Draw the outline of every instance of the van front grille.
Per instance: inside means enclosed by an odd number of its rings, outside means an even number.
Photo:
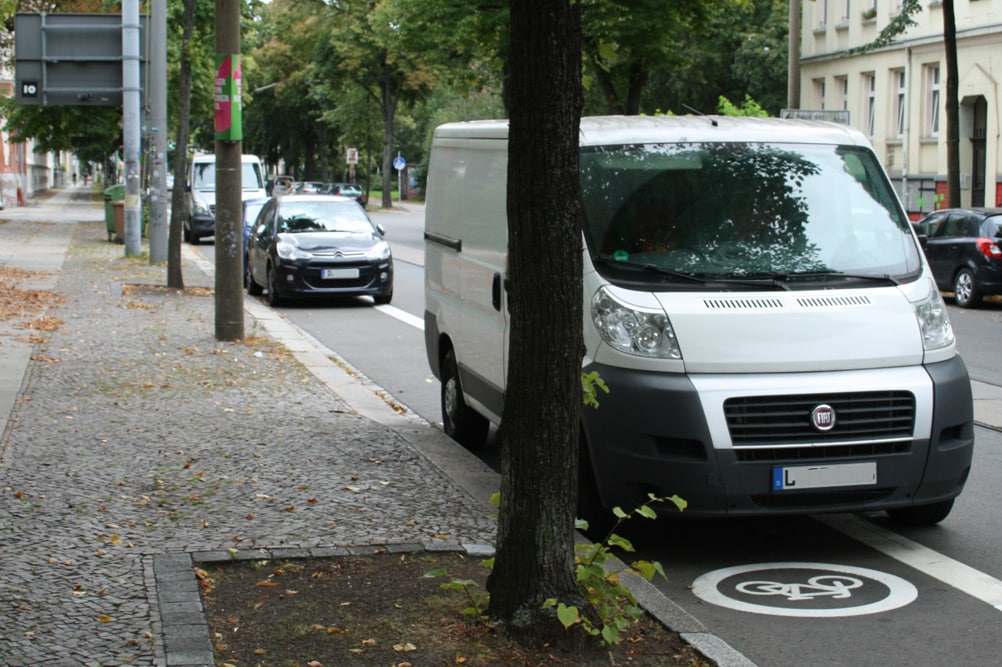
[[[877,391],[828,394],[746,397],[731,398],[724,402],[725,415],[734,447],[766,447],[773,445],[815,444],[909,439],[913,436],[915,412],[915,397],[908,391]],[[835,414],[835,424],[829,431],[820,430],[812,424],[812,411],[820,405],[830,406]]]

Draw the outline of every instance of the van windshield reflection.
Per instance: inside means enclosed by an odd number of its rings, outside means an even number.
[[[628,266],[645,268],[648,281],[666,288],[684,288],[678,281],[709,280],[739,279],[744,286],[785,284],[784,289],[806,289],[820,280],[836,287],[859,282],[848,278],[903,282],[918,277],[921,267],[920,252],[894,193],[871,152],[856,147],[733,143],[680,144],[582,148],[581,160],[582,193],[585,211],[584,232],[593,261],[608,279],[635,282],[639,277],[619,275]]]

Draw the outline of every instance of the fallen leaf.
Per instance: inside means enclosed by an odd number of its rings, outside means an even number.
[[[98,617],[98,621],[102,623],[106,623],[114,621],[113,617],[111,617],[106,615],[102,615]]]
[[[279,583],[269,580],[263,580],[256,583],[254,587],[277,587]]]
[[[408,642],[406,643],[400,643],[393,645],[393,649],[398,652],[409,652],[416,651],[417,647],[412,643]]]
[[[375,646],[377,642],[376,641],[375,639],[366,639],[361,642],[363,646]]]

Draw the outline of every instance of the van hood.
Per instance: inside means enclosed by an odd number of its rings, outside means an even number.
[[[920,329],[913,306],[898,287],[860,290],[715,294],[685,293],[657,293],[653,295],[668,315],[679,342],[687,372],[704,373],[804,372],[917,365],[923,362],[924,350]]]

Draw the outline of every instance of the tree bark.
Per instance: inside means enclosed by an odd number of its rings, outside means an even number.
[[[580,3],[569,0],[511,0],[510,113],[507,211],[509,236],[508,306],[510,318],[509,361],[501,443],[501,499],[496,560],[487,584],[491,596],[489,613],[515,638],[529,642],[554,642],[569,638],[552,611],[541,608],[547,598],[582,606],[573,569],[579,422],[582,401],[580,377],[583,352],[581,199],[578,167],[579,125],[582,104]]]
[[[184,7],[180,69],[179,117],[173,168],[174,172],[174,186],[172,194],[171,217],[168,234],[168,260],[167,283],[170,288],[184,289],[181,254],[182,228],[184,217],[190,214],[186,205],[186,176],[188,160],[189,125],[190,118],[191,78],[190,44],[194,28],[195,0],[185,0]]]
[[[959,79],[954,0],[943,0],[945,63],[946,61],[946,101],[947,187],[949,208],[957,208],[961,206],[960,186],[959,129]]]

